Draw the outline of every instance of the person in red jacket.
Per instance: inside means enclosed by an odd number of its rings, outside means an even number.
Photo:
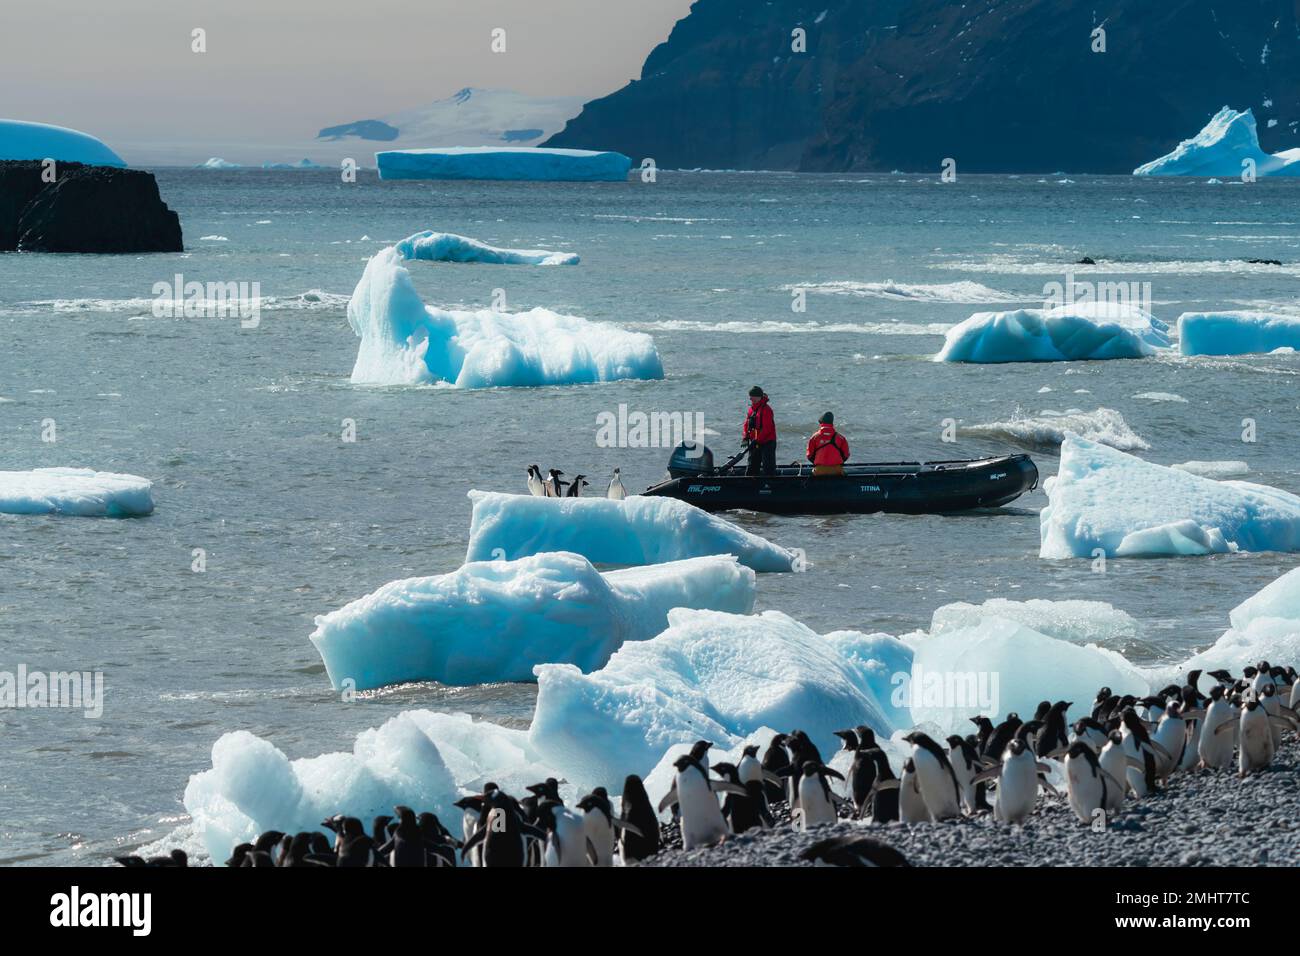
[[[753,476],[759,475],[770,476],[776,472],[776,431],[774,417],[768,398],[761,387],[755,386],[749,390],[750,406],[743,425],[743,436],[749,448],[749,455],[746,474]]]
[[[843,464],[849,460],[849,448],[846,439],[835,430],[833,413],[828,411],[819,418],[819,429],[808,441],[806,457],[812,463],[814,476],[843,476]]]

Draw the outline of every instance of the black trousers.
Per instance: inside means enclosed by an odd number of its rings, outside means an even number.
[[[751,476],[763,475],[768,476],[775,474],[776,464],[776,441],[751,445],[745,474]]]

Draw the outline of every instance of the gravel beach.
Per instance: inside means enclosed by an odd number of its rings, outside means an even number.
[[[770,831],[754,831],[730,838],[720,846],[683,852],[675,826],[663,828],[670,846],[642,866],[809,866],[799,855],[810,845],[829,837],[855,833],[869,834],[901,852],[913,866],[1129,866],[1136,867],[1245,865],[1300,866],[1300,742],[1285,740],[1270,768],[1243,779],[1227,771],[1198,771],[1174,775],[1164,790],[1139,801],[1130,798],[1103,833],[1081,824],[1066,804],[1064,793],[1058,798],[1044,794],[1026,826],[995,823],[989,814],[937,824],[865,825],[847,821],[801,833],[790,829],[788,813],[777,815],[782,824]]]

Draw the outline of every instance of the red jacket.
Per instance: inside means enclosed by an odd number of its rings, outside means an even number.
[[[777,438],[773,411],[770,406],[767,396],[761,396],[757,402],[752,404],[745,419],[743,426],[743,438],[748,441],[756,441],[761,444],[775,442]]]
[[[821,424],[818,431],[808,440],[806,456],[815,465],[841,465],[849,460],[849,450],[847,440],[835,431],[834,424]]]

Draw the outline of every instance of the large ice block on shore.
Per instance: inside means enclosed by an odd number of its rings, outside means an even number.
[[[672,498],[634,495],[620,501],[604,498],[548,498],[473,490],[468,493],[473,503],[467,562],[495,558],[515,559],[544,552],[565,551],[580,554],[597,564],[644,565],[707,555],[728,554],[737,556],[742,564],[759,572],[789,572],[800,561],[798,553],[777,545],[722,518]]]
[[[152,482],[138,476],[74,468],[41,468],[29,471],[0,471],[0,513],[23,514],[62,514],[84,516],[130,517],[148,515],[153,511]]]
[[[528,147],[503,147],[482,146],[379,151],[375,154],[380,178],[386,180],[411,179],[571,181],[626,181],[631,165],[630,158],[618,152]]]
[[[573,665],[548,664],[537,667],[538,698],[529,740],[541,758],[582,786],[611,785],[629,773],[646,774],[660,762],[668,746],[707,738],[724,749],[764,727],[805,730],[828,755],[835,748],[834,730],[864,722],[885,736],[908,725],[908,715],[891,704],[891,676],[911,669],[912,650],[890,636],[839,632],[823,636],[776,610],[750,616],[678,609],[669,613],[669,628],[649,641],[624,644],[601,670],[584,675]]]
[[[1198,555],[1236,551],[1300,551],[1300,497],[1272,487],[1239,481],[1217,481],[1147,461],[1072,435],[1062,444],[1059,474],[1044,485],[1049,502],[1040,515],[1040,558],[1092,557],[1095,549],[1111,557]]]
[[[587,671],[601,667],[624,642],[645,640],[665,629],[671,608],[688,607],[747,613],[754,607],[756,575],[730,556],[704,557],[601,574],[582,556],[569,553],[545,553],[517,560],[471,562],[448,574],[394,581],[337,610],[317,617],[312,638],[336,690],[349,680],[358,691],[406,681],[431,680],[453,685],[532,680],[534,664],[566,662]]]
[[[650,335],[626,331],[612,325],[535,308],[527,312],[451,311],[423,304],[414,286],[400,247],[387,247],[370,259],[346,310],[350,325],[361,341],[350,380],[356,384],[415,385],[443,382],[462,388],[583,384],[624,379],[661,379],[665,372]]]
[[[1183,313],[1178,320],[1180,352],[1185,355],[1231,355],[1272,352],[1279,349],[1300,349],[1300,317],[1247,311],[1212,313]]]
[[[1168,327],[1143,309],[1126,303],[1088,302],[1045,309],[1028,309],[976,313],[947,332],[944,345],[934,361],[977,363],[1037,362],[1139,358],[1155,354],[1169,347]]]

